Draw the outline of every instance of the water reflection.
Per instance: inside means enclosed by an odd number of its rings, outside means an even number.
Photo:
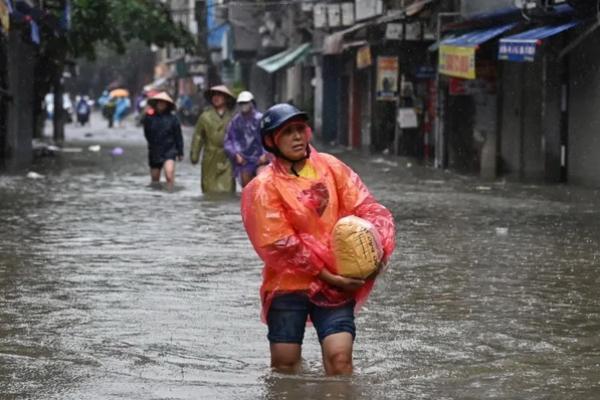
[[[332,399],[339,399],[352,400],[364,398],[360,385],[353,381],[353,378],[325,378],[316,376],[296,375],[286,375],[272,373],[263,378],[265,391],[263,400],[295,400],[304,399],[309,400]]]

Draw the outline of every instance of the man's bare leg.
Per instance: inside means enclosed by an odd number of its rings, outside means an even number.
[[[175,162],[172,160],[167,160],[164,164],[164,173],[167,184],[167,190],[172,191],[174,187],[175,173]]]
[[[353,349],[353,339],[351,334],[346,332],[342,332],[327,336],[322,342],[322,346],[323,362],[326,374],[329,376],[338,375],[351,375],[353,372],[352,353]]]
[[[251,173],[246,171],[242,171],[240,176],[242,188],[243,188],[253,179],[254,175]]]
[[[279,372],[286,373],[296,373],[300,369],[301,361],[301,345],[293,343],[270,343],[271,361],[271,367]]]
[[[151,178],[151,184],[154,185],[158,184],[160,180],[161,169],[159,168],[151,168],[150,172]]]

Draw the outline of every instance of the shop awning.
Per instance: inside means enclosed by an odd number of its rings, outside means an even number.
[[[512,28],[517,24],[511,23],[507,24],[485,29],[480,29],[469,32],[456,37],[446,38],[441,41],[441,46],[468,47],[476,47],[499,36]]]
[[[517,62],[534,61],[537,47],[543,43],[543,40],[570,29],[580,24],[579,20],[563,24],[538,27],[518,34],[506,37],[501,39],[498,56],[502,60],[515,61]]]
[[[469,32],[456,37],[447,37],[441,41],[439,49],[439,57],[438,70],[440,74],[457,78],[468,79],[476,79],[476,52],[479,46],[484,43],[495,38],[505,32],[513,28],[516,24],[512,23],[485,29],[481,29]]]
[[[344,30],[339,31],[325,37],[323,47],[322,53],[325,55],[334,55],[341,54],[344,49],[344,40],[345,36],[357,31],[369,25],[368,23],[359,23]]]
[[[430,52],[434,52],[438,51],[442,40],[437,40],[430,45],[427,50]],[[453,39],[457,36],[454,34],[450,34],[446,36],[442,39],[443,40]]]
[[[303,59],[310,51],[311,47],[311,43],[305,43],[297,47],[289,49],[257,62],[257,66],[269,73],[273,73],[292,64],[296,63]]]

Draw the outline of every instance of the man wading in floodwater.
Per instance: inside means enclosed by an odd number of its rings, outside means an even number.
[[[335,274],[336,268],[331,246],[331,231],[341,217],[355,215],[372,223],[380,236],[384,263],[388,260],[395,246],[395,230],[392,214],[374,199],[357,174],[339,160],[328,154],[321,154],[309,145],[312,133],[307,121],[307,114],[288,104],[279,104],[270,108],[261,118],[261,136],[265,148],[275,156],[273,162],[243,189],[241,210],[245,228],[256,251],[265,263],[261,290],[262,318],[267,324],[272,367],[283,372],[298,372],[301,359],[301,348],[308,316],[315,326],[322,349],[324,369],[328,375],[351,374],[353,370],[352,357],[353,342],[356,334],[354,319],[355,311],[367,298],[373,286],[375,277],[366,280],[354,279]]]
[[[224,140],[227,127],[233,116],[231,109],[235,99],[227,87],[221,85],[210,88],[205,94],[206,98],[210,101],[210,105],[199,117],[192,140],[190,158],[193,165],[197,164],[202,152],[201,173],[201,187],[203,193],[233,193],[236,189],[232,166],[224,149]]]
[[[149,107],[143,119],[144,134],[148,144],[148,157],[152,184],[158,184],[160,180],[161,172],[163,168],[168,190],[172,191],[174,187],[175,177],[175,161],[181,161],[183,157],[184,145],[183,138],[179,121],[173,113],[175,106],[174,102],[166,92],[162,92],[149,99]]]

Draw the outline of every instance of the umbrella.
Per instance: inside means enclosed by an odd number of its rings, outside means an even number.
[[[118,89],[112,90],[110,93],[110,97],[129,97],[129,91],[125,89],[120,88]]]

